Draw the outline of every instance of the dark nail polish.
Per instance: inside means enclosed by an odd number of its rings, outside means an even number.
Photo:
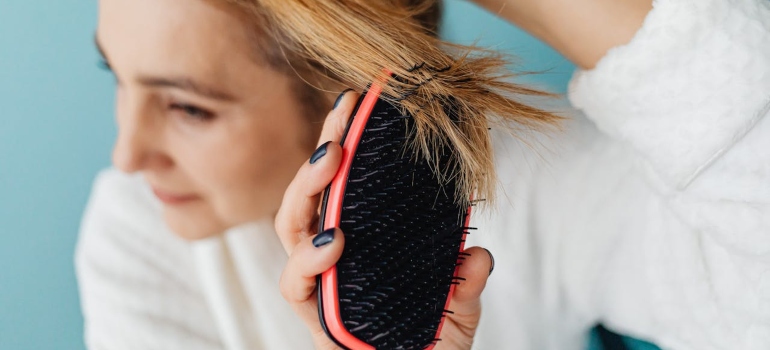
[[[334,240],[335,229],[331,228],[326,230],[321,233],[320,233],[314,238],[312,242],[313,244],[316,248],[324,246],[330,243]]]
[[[491,265],[489,270],[489,274],[490,276],[493,271],[495,266],[495,262],[494,258],[492,254],[488,249],[484,248],[483,248],[488,254],[490,258],[491,262]]]
[[[311,165],[312,164],[313,164],[326,155],[327,151],[327,147],[331,142],[332,141],[328,141],[323,144],[317,148],[311,156],[309,161]]]
[[[346,89],[342,92],[340,94],[337,98],[333,106],[333,109],[336,109],[339,104],[346,93],[352,90],[353,89],[347,88],[349,89]]]

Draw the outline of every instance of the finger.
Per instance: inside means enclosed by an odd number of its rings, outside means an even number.
[[[311,178],[305,181],[304,192],[306,196],[312,196],[320,194],[328,185],[338,169],[339,163],[335,157],[339,155],[341,158],[341,147],[340,142],[356,104],[360,95],[351,89],[348,89],[342,92],[335,103],[334,108],[328,115],[323,127],[319,141],[319,148],[328,143],[326,153],[333,152],[335,154],[327,154],[332,157],[324,157],[324,162],[316,165],[310,174]],[[311,157],[310,163],[316,164],[313,160],[320,154],[314,153]]]
[[[312,164],[308,161],[302,166],[284,194],[281,206],[275,220],[276,231],[282,243],[287,254],[291,255],[294,248],[300,241],[318,232],[318,205],[320,198],[320,194],[333,178],[340,164],[342,153],[341,146],[333,142],[329,142],[320,147],[310,159],[316,161]],[[316,158],[319,152],[324,153],[320,158]]]
[[[284,194],[283,200],[275,221],[276,230],[287,253],[291,253],[295,245],[301,240],[317,232],[317,211],[320,194],[331,181],[339,166],[341,158],[341,147],[339,143],[359,95],[351,90],[340,95],[334,109],[327,116],[321,135],[318,149],[311,155],[310,160],[302,166]]]
[[[480,296],[484,288],[493,268],[494,261],[490,252],[486,249],[478,247],[473,247],[465,250],[467,254],[458,271],[458,276],[464,278],[455,288],[450,305],[450,309],[455,313],[451,316],[456,319],[464,317],[477,318],[480,314]]]
[[[445,321],[441,336],[442,341],[434,349],[469,349],[473,341],[481,314],[480,296],[485,286],[494,264],[491,253],[483,248],[473,247],[465,250],[462,263],[459,267],[458,274],[462,278],[455,287],[449,306],[450,313]]]
[[[329,229],[313,237],[309,237],[299,242],[291,254],[281,277],[280,284],[281,293],[286,300],[299,311],[310,326],[318,324],[317,311],[316,307],[303,307],[308,306],[318,305],[315,298],[316,276],[332,267],[339,259],[342,253],[344,245],[344,236],[339,229]]]
[[[323,126],[319,141],[319,145],[330,140],[339,143],[346,128],[360,95],[351,89],[347,89],[340,94],[333,110],[329,112]]]

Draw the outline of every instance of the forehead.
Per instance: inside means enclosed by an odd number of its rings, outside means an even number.
[[[97,38],[112,65],[140,71],[147,74],[179,74],[192,72],[215,79],[236,78],[246,69],[258,68],[254,58],[255,32],[243,13],[223,1],[205,0],[100,0]]]

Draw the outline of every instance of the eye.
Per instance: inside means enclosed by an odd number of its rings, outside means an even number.
[[[169,109],[184,112],[185,116],[198,121],[209,121],[214,119],[214,114],[206,110],[197,107],[192,105],[180,103],[172,103]]]

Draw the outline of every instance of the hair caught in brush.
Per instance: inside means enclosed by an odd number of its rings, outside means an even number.
[[[414,117],[415,126],[409,140],[413,150],[435,165],[439,157],[432,153],[447,146],[454,151],[450,167],[433,168],[440,178],[447,180],[457,177],[459,184],[457,198],[466,201],[473,195],[477,198],[486,198],[488,203],[494,199],[496,181],[489,127],[494,125],[521,130],[537,130],[556,124],[561,117],[517,101],[518,96],[549,96],[551,94],[512,83],[513,74],[506,69],[509,60],[500,53],[475,47],[452,44],[438,39],[435,34],[436,27],[426,27],[424,19],[435,15],[439,2],[432,0],[421,1],[405,0],[228,0],[246,9],[263,23],[263,30],[273,38],[281,48],[285,59],[294,56],[305,58],[321,74],[361,90],[373,81],[384,81],[383,98],[398,105]],[[448,110],[453,110],[457,117],[449,118]]]

